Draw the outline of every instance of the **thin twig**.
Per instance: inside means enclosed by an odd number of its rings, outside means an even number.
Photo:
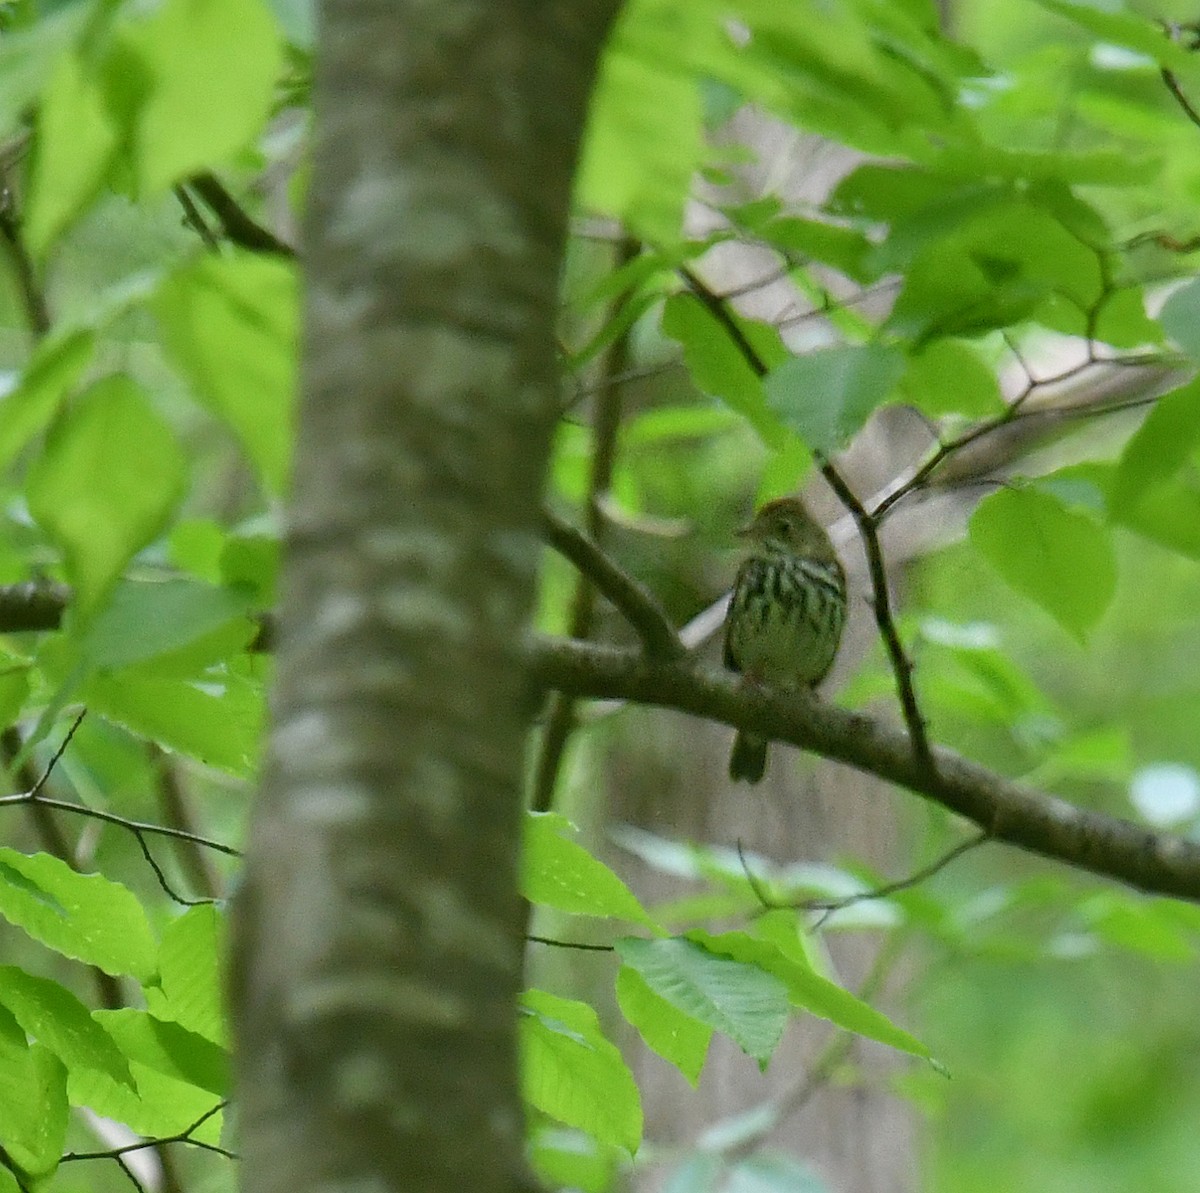
[[[62,741],[51,757],[40,776],[26,795],[29,802],[38,801],[40,793],[67,749],[86,716],[87,711],[85,707],[78,714],[65,735]]]
[[[0,797],[0,808],[25,805],[36,801],[42,806],[79,815],[114,825],[132,833],[139,832],[187,842],[234,857],[242,857],[241,851],[224,843],[186,831],[152,823],[140,822],[82,804],[37,796],[29,792]]]
[[[568,941],[532,934],[526,934],[526,941],[563,949],[582,951],[603,952],[615,952],[615,946]]]
[[[13,208],[14,200],[5,180],[0,177],[0,228],[0,237],[3,241],[12,265],[17,287],[31,332],[35,340],[40,340],[49,332],[52,322],[45,294],[38,279],[36,267],[22,239],[19,217]]]
[[[631,344],[631,325],[627,324],[614,339],[604,357],[602,383],[593,405],[592,454],[585,513],[586,527],[598,553],[605,527],[600,508],[612,485],[623,405],[622,388],[614,379],[628,368]],[[576,703],[569,693],[554,693],[550,701],[534,773],[530,805],[534,811],[547,811],[552,805],[565,750],[576,723]],[[584,568],[576,579],[569,620],[569,635],[583,640],[591,636],[595,612],[596,590]],[[616,246],[614,268],[619,271],[635,259],[642,248],[637,240],[626,235]],[[614,299],[608,317],[617,319],[633,295],[627,288]]]
[[[206,222],[185,186],[181,185],[175,185],[172,190],[183,210],[184,215],[183,222],[195,232],[210,250],[215,251],[220,248],[220,241]]]
[[[820,453],[813,454],[822,474],[855,522],[865,551],[872,588],[872,608],[879,633],[884,643],[896,684],[903,717],[911,741],[914,757],[920,767],[933,769],[934,762],[924,720],[920,710],[912,680],[913,665],[903,647],[892,615],[886,570],[876,522],[867,512],[832,463]]]
[[[232,1160],[238,1159],[237,1154],[217,1145],[193,1138],[193,1134],[206,1122],[229,1106],[229,1100],[223,1099],[208,1110],[182,1131],[170,1136],[149,1138],[103,1151],[81,1152],[70,1152],[63,1155],[60,1162],[97,1160],[102,1159],[119,1159],[128,1153],[174,1143],[186,1143],[215,1153]]]
[[[132,832],[146,861],[151,868],[160,887],[171,900],[183,906],[197,906],[211,904],[218,901],[213,898],[189,899],[177,893],[170,884],[163,870],[151,852],[145,839],[144,833],[139,829],[133,829]]]
[[[819,911],[824,914],[812,925],[813,930],[819,929],[832,914],[859,903],[882,899],[925,882],[958,858],[988,841],[991,835],[986,831],[981,831],[960,842],[931,862],[903,878],[891,881],[876,887],[835,898],[817,897],[781,901],[772,898],[762,884],[762,879],[753,872],[740,840],[737,844],[737,853],[745,876],[763,912],[775,910]]]

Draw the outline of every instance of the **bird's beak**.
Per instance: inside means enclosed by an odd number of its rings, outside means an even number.
[[[734,536],[738,538],[747,538],[753,533],[754,527],[754,523],[749,523],[738,528],[733,531]]]

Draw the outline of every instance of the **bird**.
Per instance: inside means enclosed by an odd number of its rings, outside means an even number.
[[[745,676],[748,682],[783,690],[812,690],[827,674],[835,658],[848,612],[846,576],[830,539],[797,497],[783,497],[764,504],[750,523],[735,533],[749,543],[752,550],[739,567],[726,618],[724,640],[724,666]],[[752,733],[738,731],[729,761],[730,778],[755,784],[762,779],[767,763],[768,740]]]

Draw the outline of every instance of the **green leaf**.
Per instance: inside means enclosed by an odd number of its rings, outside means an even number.
[[[577,197],[582,205],[620,218],[627,226],[654,244],[679,240],[684,204],[702,153],[702,108],[692,57],[696,44],[714,35],[708,12],[659,0],[640,0],[626,5],[609,39],[593,92],[588,127],[577,178]]]
[[[617,949],[626,965],[636,972],[653,992],[685,1014],[731,1037],[746,1053],[765,1065],[777,1047],[787,1020],[787,995],[784,983],[755,964],[744,964],[713,952],[700,940],[677,938],[655,941],[627,938],[617,942]]]
[[[638,972],[628,966],[622,966],[617,975],[616,992],[619,1006],[627,1021],[636,1027],[646,1044],[656,1053],[677,1067],[692,1085],[696,1085],[705,1061],[713,1029],[684,1012],[652,990]]]
[[[6,29],[0,39],[0,138],[7,139],[27,110],[31,109],[54,74],[54,70],[91,14],[87,4],[73,4],[58,8],[55,12],[39,12],[36,22],[26,29]]]
[[[1126,445],[1109,485],[1108,498],[1109,509],[1117,518],[1131,513],[1150,489],[1172,477],[1183,466],[1200,440],[1200,379],[1196,379],[1160,399]]]
[[[81,648],[89,662],[97,668],[118,668],[138,663],[177,651],[235,622],[247,628],[242,636],[253,634],[253,627],[246,617],[249,602],[245,594],[188,580],[180,579],[153,582],[125,581],[118,583],[111,599],[88,629]]]
[[[93,1070],[73,1070],[68,1074],[67,1091],[72,1105],[86,1105],[99,1114],[125,1124],[134,1133],[148,1137],[173,1135],[187,1129],[214,1106],[217,1100],[207,1091],[159,1072],[148,1066],[133,1061],[130,1067],[136,1083],[136,1090],[115,1082],[105,1075]],[[222,1114],[218,1112],[208,1119],[192,1136],[198,1140],[214,1144],[220,1141]]]
[[[129,975],[143,980],[154,971],[155,945],[140,902],[126,888],[99,875],[79,875],[64,862],[47,854],[26,855],[0,846],[0,915],[35,939],[63,955],[97,967],[114,976]],[[24,885],[13,883],[8,875],[19,875]]]
[[[606,918],[613,917],[639,923],[657,931],[657,926],[629,889],[614,872],[577,843],[562,834],[572,828],[564,818],[552,813],[530,812],[526,814],[521,892],[530,902],[575,914]]]
[[[829,452],[845,444],[861,428],[871,413],[891,397],[904,368],[904,357],[897,349],[877,344],[832,347],[793,357],[771,372],[765,381],[768,406],[814,451]]]
[[[756,939],[741,932],[729,932],[716,936],[699,931],[688,935],[716,955],[730,957],[747,966],[755,967],[783,982],[789,1002],[842,1028],[916,1056],[929,1059],[929,1049],[911,1034],[896,1026],[883,1014],[814,970],[807,960],[797,935],[795,917],[790,911],[764,916],[759,922],[759,930],[774,938]],[[790,946],[785,938],[788,933],[791,938]]]
[[[96,383],[60,418],[49,434],[43,454],[32,464],[26,490],[31,512],[64,551],[69,577],[75,589],[74,613],[82,619],[92,614],[131,558],[159,534],[178,501],[186,477],[187,461],[173,434],[131,379],[118,373]]]
[[[31,666],[27,663],[10,660],[0,654],[0,725],[14,725],[29,695]]]
[[[214,905],[203,905],[192,908],[169,923],[163,931],[159,954],[159,988],[164,1002],[152,1009],[161,1017],[166,1017],[224,1048],[227,1039],[221,978],[221,965],[224,955],[224,916]]]
[[[1157,23],[1138,14],[1113,10],[1085,0],[1037,0],[1040,6],[1071,21],[1099,39],[1145,55],[1165,67],[1183,71],[1191,64],[1186,46],[1171,39]]]
[[[219,567],[222,580],[226,585],[246,591],[257,605],[268,608],[274,606],[277,580],[280,564],[281,545],[278,538],[259,534],[232,535],[226,540],[219,558]]]
[[[1159,317],[1161,326],[1182,351],[1195,360],[1200,358],[1200,279],[1193,279],[1172,292],[1163,307]]]
[[[756,232],[762,239],[781,248],[833,266],[848,277],[863,284],[873,280],[873,271],[868,264],[872,246],[870,241],[861,231],[828,222],[791,216],[785,216],[764,223]]]
[[[529,1155],[530,1164],[542,1185],[549,1188],[568,1188],[586,1193],[609,1193],[615,1177],[619,1152],[611,1146],[605,1146],[583,1132],[556,1127],[540,1126],[530,1132]]]
[[[24,1030],[8,1010],[0,1007],[0,1143],[19,1170],[32,1176],[53,1172],[63,1151],[68,1115],[65,1068],[60,1060],[42,1044],[30,1044]]]
[[[899,383],[899,391],[904,400],[933,418],[954,414],[970,417],[995,415],[1003,410],[1004,406],[994,372],[968,342],[954,339],[938,339],[928,343],[919,351],[907,359],[905,372]]]
[[[637,1085],[615,1046],[602,1035],[594,1008],[585,1003],[561,998],[539,990],[527,990],[520,999],[523,1010],[519,1023],[522,1055],[522,1087],[526,1100],[547,1115],[635,1154],[641,1141],[642,1114]]]
[[[79,1068],[96,1070],[132,1089],[134,1085],[127,1063],[114,1041],[92,1017],[87,1008],[70,992],[56,982],[28,974],[14,966],[0,966],[0,1003],[12,1014],[23,1030],[55,1054],[70,1071]]]
[[[224,1048],[176,1023],[160,1019],[146,1012],[132,1009],[94,1011],[93,1016],[105,1029],[128,1059],[222,1097],[229,1095],[229,1060]]]
[[[970,521],[970,542],[1012,588],[1040,606],[1080,641],[1109,605],[1116,586],[1116,561],[1110,533],[1089,515],[1068,508],[1047,492],[1031,488],[1003,489],[982,501]]]
[[[95,345],[95,334],[85,330],[76,330],[65,334],[51,334],[39,343],[24,370],[16,387],[0,401],[0,468],[6,468],[35,435],[42,431],[54,416],[66,395],[79,379],[92,357]]]
[[[246,146],[262,129],[269,114],[282,57],[276,24],[259,0],[166,0],[149,18],[130,27],[122,45],[129,63],[124,69],[143,72],[145,90],[134,116],[134,163],[141,193],[148,196],[202,167],[218,162]]]
[[[56,239],[96,197],[109,170],[119,143],[119,134],[110,119],[103,94],[79,58],[72,53],[61,56],[47,86],[38,115],[30,170],[29,193],[23,228],[24,239],[35,259],[43,257]]]
[[[676,294],[665,302],[662,319],[663,333],[681,343],[685,362],[696,386],[703,392],[719,398],[749,421],[766,445],[776,451],[786,446],[788,438],[778,420],[768,407],[761,378],[729,332],[693,294]],[[786,355],[776,332],[760,324],[736,320],[741,333],[764,367],[768,368]],[[773,341],[767,332],[773,332]]]
[[[252,683],[226,669],[201,679],[147,676],[134,671],[98,673],[89,678],[83,695],[89,708],[141,736],[230,773],[246,777],[256,770],[264,712],[264,693],[262,683]]]
[[[162,285],[152,308],[161,326],[166,347],[206,405],[232,428],[270,491],[279,494],[285,485],[291,446],[291,417],[295,370],[297,299],[295,268],[289,262],[239,253],[222,256],[206,256],[178,271]]]

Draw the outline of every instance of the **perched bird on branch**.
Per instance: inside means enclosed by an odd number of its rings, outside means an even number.
[[[751,552],[738,571],[726,621],[724,648],[725,666],[744,674],[748,681],[782,689],[811,689],[827,674],[836,655],[847,616],[847,589],[844,571],[828,536],[798,499],[788,497],[767,503],[738,535],[750,542]],[[738,732],[728,765],[731,778],[756,783],[764,776],[768,742],[752,733]]]

